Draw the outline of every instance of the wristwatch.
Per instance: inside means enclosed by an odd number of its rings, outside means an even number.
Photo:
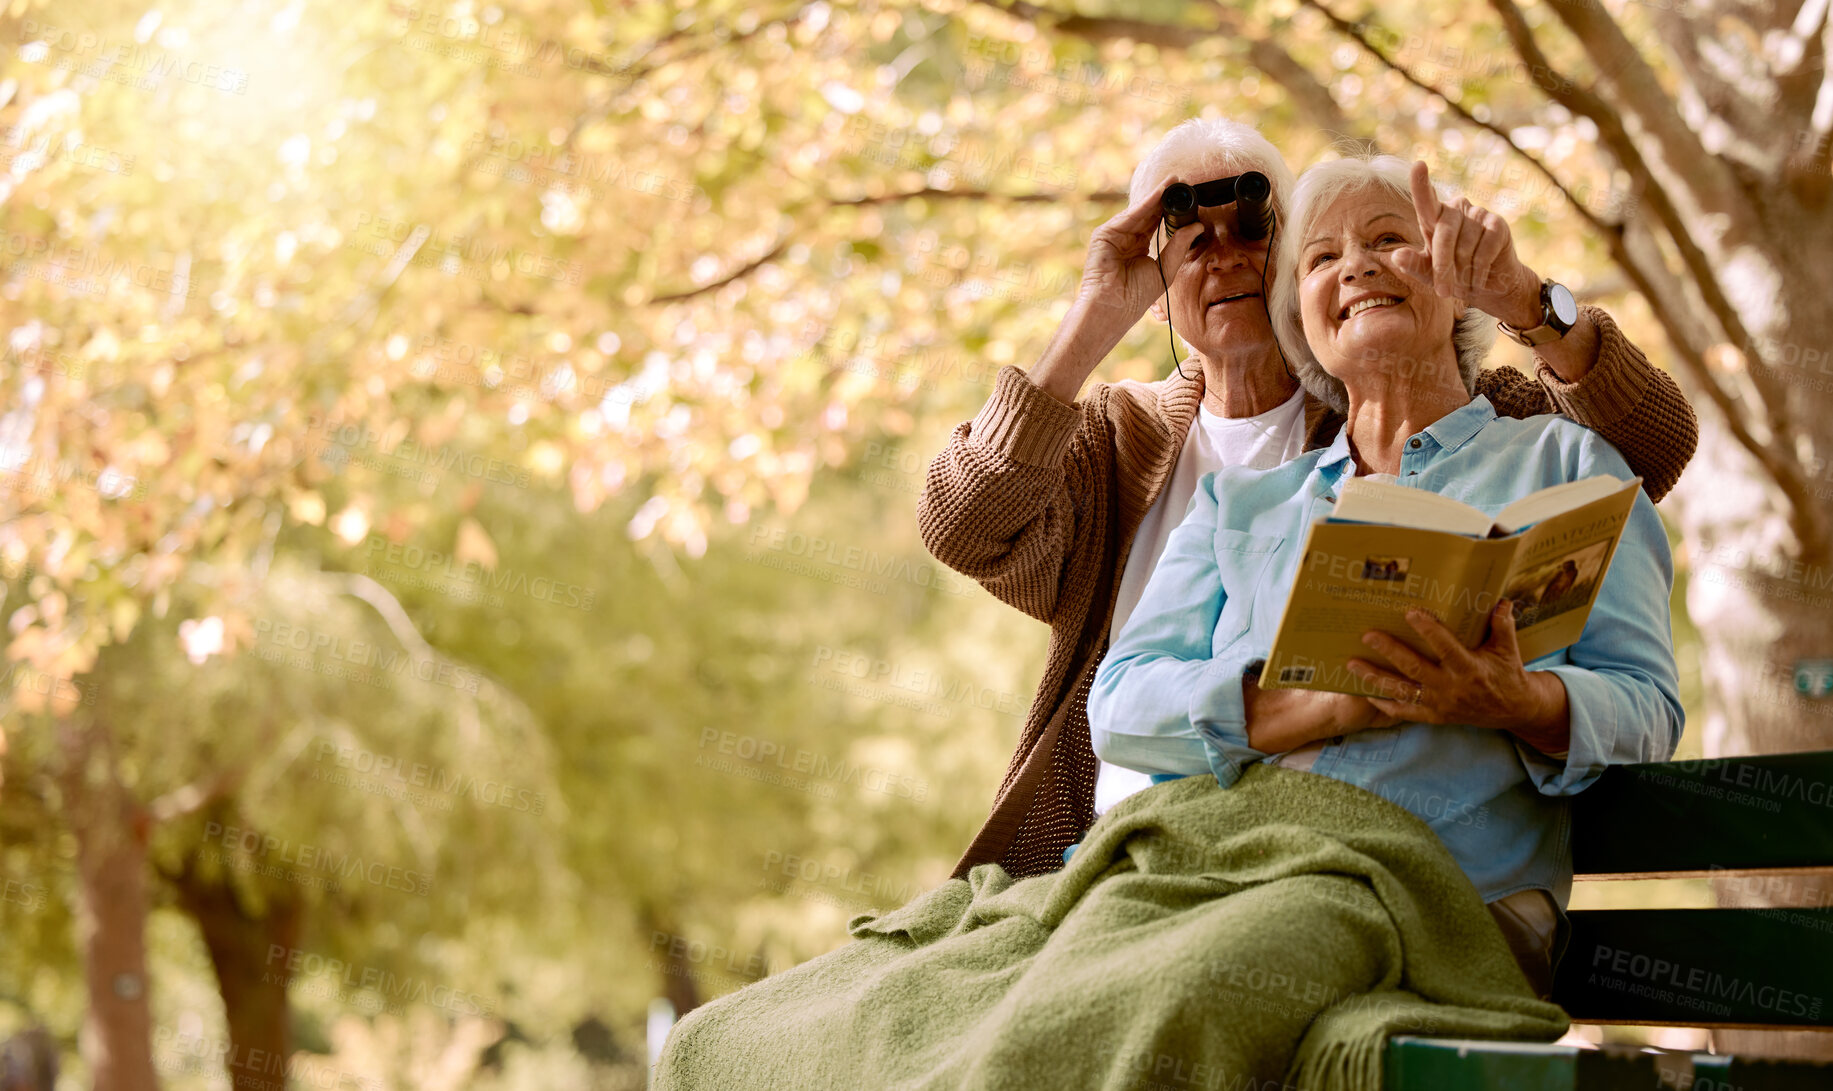
[[[1516,341],[1531,348],[1560,339],[1576,324],[1578,317],[1576,300],[1568,288],[1550,279],[1543,279],[1541,287],[1542,320],[1539,325],[1521,330],[1499,320],[1496,325],[1500,331]]]

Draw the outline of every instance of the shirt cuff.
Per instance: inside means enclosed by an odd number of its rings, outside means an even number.
[[[1568,665],[1545,668],[1558,676],[1567,691],[1569,739],[1565,755],[1547,755],[1516,739],[1516,748],[1537,790],[1546,795],[1570,795],[1582,791],[1598,779],[1611,762],[1620,727],[1615,686],[1589,669]]]
[[[1082,422],[1082,404],[1066,405],[1034,385],[1020,368],[1008,365],[999,370],[991,396],[973,420],[969,433],[969,442],[996,450],[1017,463],[1053,469],[1060,467],[1067,450]]]
[[[1211,662],[1191,701],[1190,720],[1205,740],[1208,762],[1221,787],[1229,788],[1240,778],[1245,766],[1265,759],[1268,755],[1253,748],[1247,742],[1242,674],[1249,662],[1266,654],[1262,652],[1227,654]]]
[[[1583,305],[1580,318],[1589,315],[1597,329],[1599,342],[1596,359],[1584,376],[1574,383],[1566,382],[1544,362],[1536,367],[1537,376],[1561,412],[1570,418],[1584,421],[1593,428],[1613,424],[1634,412],[1645,398],[1649,383],[1649,364],[1642,352],[1631,343],[1608,313],[1599,307]]]

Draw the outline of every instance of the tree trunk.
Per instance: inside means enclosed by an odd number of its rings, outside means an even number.
[[[97,724],[85,730],[64,726],[62,743],[66,761],[61,780],[77,849],[77,932],[89,1002],[81,1039],[97,1091],[156,1091],[158,1086],[151,1049],[151,1023],[146,966],[145,930],[149,907],[147,884],[149,818],[118,779],[104,725]]]
[[[1705,714],[1687,730],[1703,732],[1704,753],[1713,757],[1833,749],[1833,699],[1797,693],[1794,668],[1801,660],[1833,658],[1833,566],[1821,551],[1794,544],[1788,535],[1783,502],[1759,486],[1760,470],[1724,429],[1715,413],[1702,414],[1700,447],[1676,494],[1691,571],[1686,597],[1688,613],[1700,632]],[[1713,882],[1720,905],[1736,907],[1833,905],[1833,877],[1732,877]],[[1806,1059],[1833,1059],[1833,1036],[1818,1032],[1714,1031],[1714,1048],[1721,1052]],[[1824,413],[1802,432],[1829,432]],[[1833,436],[1812,435],[1816,450],[1826,451]],[[1803,932],[1802,942],[1818,942],[1818,933]],[[1763,790],[1751,790],[1755,806],[1761,806]]]
[[[304,916],[296,899],[269,894],[263,914],[246,911],[231,882],[203,879],[188,859],[184,871],[169,877],[176,888],[181,906],[197,922],[210,955],[226,1012],[229,1050],[223,1061],[232,1087],[283,1084],[291,1053],[286,958],[295,948]]]

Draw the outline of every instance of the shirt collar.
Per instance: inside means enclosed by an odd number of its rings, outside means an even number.
[[[1486,425],[1497,419],[1493,405],[1485,395],[1476,394],[1470,402],[1440,419],[1423,430],[1446,453],[1453,452],[1479,433]]]
[[[1422,434],[1428,437],[1445,453],[1453,452],[1474,437],[1488,424],[1497,418],[1493,405],[1485,395],[1476,394],[1470,402],[1448,414],[1424,429]],[[1317,464],[1317,470],[1337,469],[1340,473],[1342,468],[1352,464],[1347,421],[1339,430],[1334,442],[1325,448]]]

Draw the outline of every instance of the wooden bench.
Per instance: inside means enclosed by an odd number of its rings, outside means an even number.
[[[1788,909],[1669,909],[1572,912],[1572,937],[1555,977],[1553,997],[1579,1023],[1833,1031],[1833,907]],[[1573,801],[1574,874],[1582,880],[1731,876],[1792,876],[1833,870],[1833,751],[1614,767]],[[1833,1065],[1706,1054],[1401,1036],[1390,1042],[1384,1062],[1387,1091],[1451,1091],[1458,1088],[1549,1091],[1628,1087],[1684,1091],[1833,1091]]]

